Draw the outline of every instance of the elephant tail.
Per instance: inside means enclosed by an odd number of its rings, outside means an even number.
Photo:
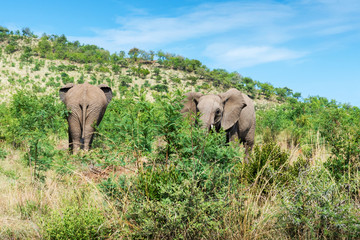
[[[85,138],[85,134],[86,118],[87,106],[84,106],[82,109],[82,137],[80,138],[84,139]]]

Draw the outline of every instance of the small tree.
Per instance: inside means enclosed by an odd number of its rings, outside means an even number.
[[[293,92],[293,97],[299,100],[301,97],[301,93],[297,92],[295,92],[294,94]]]
[[[112,65],[112,70],[115,74],[119,74],[119,73],[121,69],[119,65],[115,64]]]
[[[139,49],[134,47],[135,48],[130,49],[128,53],[128,54],[130,58],[131,59],[135,62],[137,62],[140,51]]]
[[[23,36],[28,37],[32,37],[33,35],[33,34],[30,29],[29,27],[26,27],[22,29],[22,32]]]
[[[258,83],[257,85],[259,86],[262,93],[267,99],[270,99],[271,97],[274,93],[274,87],[269,83]]]
[[[155,76],[158,76],[160,73],[160,69],[158,68],[154,68],[153,72]]]
[[[48,38],[45,34],[45,36],[42,36],[38,44],[37,52],[38,51],[40,55],[40,57],[45,58],[47,53],[48,54],[51,50],[51,45],[48,40]]]
[[[5,27],[0,26],[0,34],[8,34],[9,31],[10,30]]]
[[[287,95],[287,90],[284,88],[275,88],[275,92],[277,96],[277,99],[280,101],[282,101],[286,99]]]

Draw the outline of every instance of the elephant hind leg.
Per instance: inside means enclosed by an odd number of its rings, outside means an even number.
[[[71,133],[70,128],[69,126],[68,131],[68,136],[69,148],[72,153],[73,151],[73,142]]]
[[[85,130],[84,137],[83,142],[84,140],[84,150],[87,151],[91,148],[91,146],[92,142],[95,129],[90,125],[86,125],[88,126],[85,126]]]
[[[245,157],[244,159],[245,163],[249,163],[249,157],[250,153],[249,153],[252,149],[252,145],[248,144],[250,143],[244,142],[245,150]]]
[[[248,163],[249,153],[252,149],[254,145],[255,137],[255,124],[253,124],[247,133],[245,139],[244,137],[245,154],[245,162]]]
[[[81,144],[81,126],[79,121],[75,116],[71,115],[70,115],[68,119],[69,129],[69,146],[73,153],[75,154],[79,151]]]

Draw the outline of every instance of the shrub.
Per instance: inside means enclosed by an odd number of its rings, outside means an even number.
[[[85,64],[84,67],[85,71],[90,72],[94,69],[93,65]]]
[[[66,107],[51,96],[39,96],[35,95],[31,92],[21,90],[13,95],[9,107],[9,111],[4,113],[2,121],[7,124],[4,130],[5,138],[10,142],[14,142],[16,145],[22,143],[37,136],[45,136],[49,133],[61,133],[63,136],[66,132],[65,127],[65,117],[67,113]]]
[[[51,142],[48,138],[48,135],[56,133],[64,136],[66,132],[65,127],[66,127],[65,118],[67,111],[64,105],[57,102],[52,96],[38,96],[26,91],[19,91],[13,95],[13,96],[8,110],[3,112],[1,116],[1,122],[4,124],[1,128],[1,134],[8,142],[13,144],[16,147],[26,147],[27,151],[24,153],[23,158],[28,165],[32,167],[34,177],[40,180],[44,180],[44,176],[43,172],[49,168],[56,152]]]
[[[4,149],[0,149],[0,160],[4,160],[7,156],[8,154],[6,150]]]
[[[96,71],[106,73],[106,72],[109,73],[111,72],[109,68],[105,66],[100,65],[100,66],[96,68]]]
[[[115,74],[119,74],[120,70],[121,72],[121,67],[117,64],[113,64],[112,66],[112,70]]]
[[[249,163],[245,164],[239,164],[238,167],[241,182],[246,182],[250,184],[254,184],[265,193],[267,193],[269,189],[279,186],[281,187],[291,182],[298,177],[299,173],[306,168],[306,161],[301,158],[291,165],[289,163],[289,153],[281,150],[279,146],[274,143],[268,143],[262,146],[256,146],[251,154],[250,158]]]
[[[75,205],[70,205],[60,209],[52,211],[49,216],[43,219],[43,234],[46,239],[103,239],[109,236],[111,232],[111,228],[105,225],[106,219],[101,211],[94,207],[90,207],[86,205],[81,206]]]
[[[158,92],[168,92],[168,86],[163,84],[157,84],[155,85],[150,87],[151,90],[156,90]]]
[[[303,172],[290,188],[281,191],[282,199],[281,211],[278,220],[278,225],[287,232],[290,238],[309,239],[354,239],[358,237],[360,232],[359,210],[347,195],[346,190],[341,190],[340,186],[334,181],[329,173],[322,168],[316,167]]]
[[[115,98],[108,107],[105,115],[104,120],[100,126],[104,135],[107,139],[108,144],[111,148],[124,147],[129,151],[151,151],[152,142],[154,137],[157,132],[154,124],[154,105],[144,99],[146,95],[141,95],[141,99],[137,101],[132,97],[125,95],[127,97],[120,100]],[[101,138],[97,138],[94,144],[100,144]]]
[[[5,52],[9,54],[11,54],[15,52],[16,50],[17,52],[17,44],[8,44],[5,48]]]
[[[180,84],[181,83],[181,79],[178,77],[175,76],[170,78],[172,82],[173,81],[175,83]]]
[[[67,73],[63,72],[62,71],[61,76],[62,82],[64,85],[68,83],[74,83],[74,77],[70,77]]]
[[[207,194],[203,187],[198,186],[197,182],[183,176],[184,172],[178,170],[172,167],[168,169],[154,169],[146,171],[140,174],[137,184],[140,192],[137,198],[133,198],[133,203],[129,206],[128,219],[134,221],[135,227],[139,229],[131,234],[136,238],[146,238],[185,239],[198,239],[207,238],[215,234],[221,234],[222,230],[222,225],[221,216],[226,212],[227,206],[227,201],[221,200],[223,196],[214,193],[215,196],[211,197]],[[144,194],[146,198],[138,198]]]

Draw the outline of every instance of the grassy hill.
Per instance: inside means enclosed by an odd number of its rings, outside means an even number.
[[[302,99],[300,94],[288,88],[279,88],[221,69],[208,69],[200,61],[162,52],[148,52],[134,48],[127,52],[111,53],[96,46],[70,42],[64,36],[44,35],[39,39],[29,31],[13,33],[0,26],[0,203],[0,239],[7,239],[164,239],[318,239],[357,238],[360,234],[360,174],[360,109],[318,97]],[[223,133],[208,134],[188,123],[180,114],[181,100],[186,91],[200,91],[204,93],[213,93],[225,91],[232,86],[250,95],[255,100],[257,121],[256,144],[248,164],[243,164],[244,148],[235,144],[226,147]],[[58,97],[58,88],[69,82],[81,83],[85,81],[95,84],[106,83],[112,88],[115,96],[109,105],[90,152],[71,155],[67,150],[67,110]]]

